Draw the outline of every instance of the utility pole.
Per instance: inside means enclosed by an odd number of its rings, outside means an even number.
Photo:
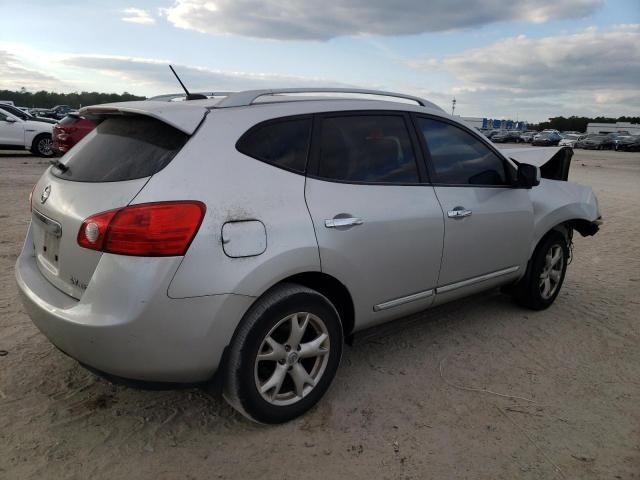
[[[455,107],[457,102],[455,98],[455,96],[452,101],[452,113],[451,113],[453,117],[455,111]]]

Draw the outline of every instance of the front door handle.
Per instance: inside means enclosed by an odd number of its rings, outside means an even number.
[[[353,217],[349,217],[345,218],[341,218],[325,219],[325,228],[334,228],[341,227],[354,226],[363,224],[363,220],[359,218]]]
[[[458,219],[467,217],[472,215],[472,211],[460,206],[458,206],[453,209],[448,211],[447,214],[449,218],[451,218]]]

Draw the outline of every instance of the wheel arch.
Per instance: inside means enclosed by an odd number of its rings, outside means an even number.
[[[33,150],[36,148],[37,143],[41,137],[48,136],[52,138],[53,140],[53,136],[52,133],[48,132],[40,132],[35,135],[32,140],[31,143],[30,149]]]
[[[264,289],[262,293],[255,298],[254,303],[265,295],[274,288],[284,283],[295,283],[309,288],[315,290],[329,299],[339,313],[345,340],[350,343],[352,334],[355,327],[355,310],[353,300],[351,294],[345,285],[336,278],[328,274],[318,271],[306,271],[304,272],[296,273],[280,279],[276,282]]]

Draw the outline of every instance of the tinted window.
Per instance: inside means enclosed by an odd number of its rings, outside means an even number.
[[[76,116],[70,115],[68,115],[58,122],[58,126],[66,126],[71,125],[77,123],[80,119],[81,118]]]
[[[160,121],[147,117],[139,117],[119,117],[107,118],[90,133],[79,147],[66,156],[64,162],[68,168],[64,172],[54,167],[53,174],[64,179],[85,182],[106,182],[130,180],[150,176],[158,172],[170,162],[188,140],[188,135]]]
[[[403,117],[397,116],[368,115],[360,116],[332,117],[323,119],[321,129],[319,164],[319,176],[324,178],[347,181],[381,183],[415,183],[419,181],[415,158],[405,122]]]
[[[418,124],[423,135],[430,153],[432,165],[439,183],[458,185],[470,184],[479,185],[504,185],[508,184],[505,168],[503,161],[481,141],[462,129],[444,122],[419,117]]]
[[[2,105],[0,108],[19,118],[23,120],[27,120],[30,116],[28,115],[19,109],[8,105]]]
[[[277,166],[303,173],[306,167],[311,128],[311,119],[298,119],[284,120],[257,126],[248,131],[237,143],[237,148],[241,153]]]

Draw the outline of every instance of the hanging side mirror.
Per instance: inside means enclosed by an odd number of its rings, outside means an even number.
[[[536,186],[540,184],[541,175],[540,168],[529,164],[523,163],[518,164],[517,177],[517,187],[529,189]]]

